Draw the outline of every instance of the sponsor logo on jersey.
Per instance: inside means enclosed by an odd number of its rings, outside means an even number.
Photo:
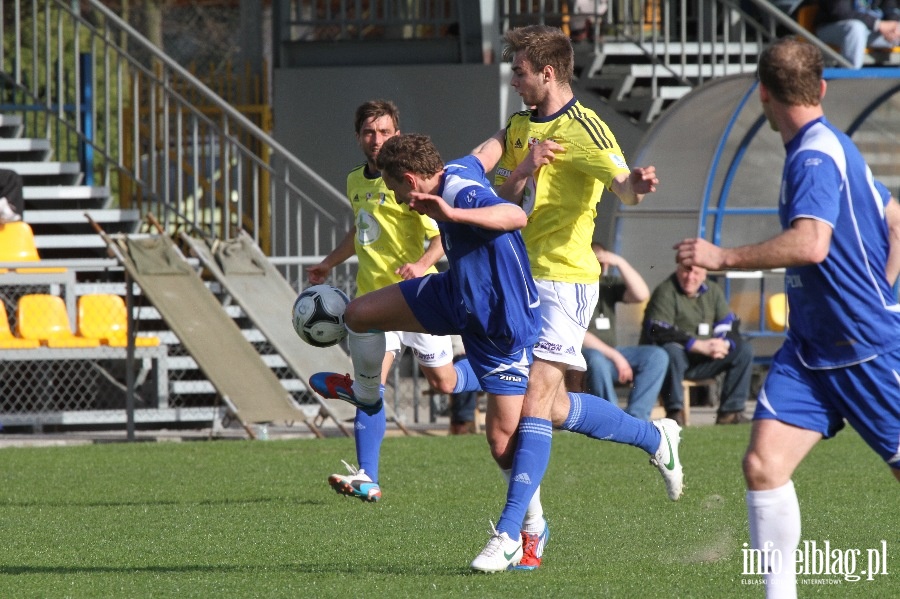
[[[475,199],[477,194],[476,190],[471,190],[471,191],[467,193],[465,200],[468,204],[472,204],[473,203]]]
[[[616,154],[610,154],[610,158],[613,163],[618,167],[624,169],[628,169],[628,165],[623,156]]]
[[[534,349],[542,350],[553,353],[560,353],[563,347],[562,344],[556,343],[552,343],[545,341],[541,341],[534,345]]]
[[[529,150],[533,148],[533,147],[538,144],[542,141],[534,137],[529,137],[528,142],[528,148]]]
[[[508,177],[511,173],[510,169],[498,168],[497,171],[497,175],[500,177]]]
[[[524,146],[523,145],[521,140],[517,138],[514,144],[514,148],[516,149],[520,149]]]
[[[435,353],[425,354],[417,350],[413,349],[413,353],[418,360],[425,361],[433,361],[435,358]]]
[[[809,167],[813,167],[818,166],[822,164],[822,158],[812,157],[807,159],[806,159],[804,163],[804,166]]]
[[[509,374],[501,374],[497,377],[502,381],[514,382],[518,383],[524,381],[523,377]]]
[[[356,219],[357,239],[361,245],[368,245],[377,241],[380,236],[381,228],[378,222],[372,214],[364,210],[360,210]]]

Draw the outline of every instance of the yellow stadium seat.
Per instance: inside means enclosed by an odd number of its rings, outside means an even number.
[[[24,339],[14,336],[10,328],[9,324],[7,311],[4,302],[0,301],[0,349],[27,349],[40,347],[40,342],[32,339]]]
[[[21,338],[37,340],[43,345],[53,348],[77,348],[96,347],[100,345],[99,340],[86,338],[76,335],[72,332],[64,300],[60,297],[46,294],[29,294],[21,297],[17,305],[17,321],[16,325],[18,334]]]
[[[766,321],[769,329],[776,332],[782,332],[788,327],[788,306],[785,293],[777,293],[772,295],[767,299],[766,306]]]
[[[40,260],[32,229],[24,220],[0,225],[0,262],[39,262]],[[17,273],[57,273],[66,272],[66,268],[56,267],[46,267],[32,268],[15,268]],[[0,269],[1,274],[9,271],[6,269]]]
[[[83,337],[97,339],[104,344],[114,347],[127,347],[127,311],[125,303],[122,297],[114,294],[91,294],[78,297],[78,334]],[[135,347],[154,347],[160,345],[159,337],[143,336],[136,336],[135,341]]]

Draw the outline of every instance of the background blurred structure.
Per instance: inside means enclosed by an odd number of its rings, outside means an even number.
[[[351,214],[343,192],[346,173],[359,159],[350,123],[357,104],[377,96],[393,99],[401,108],[403,130],[430,133],[445,158],[462,155],[500,127],[521,104],[509,86],[508,66],[501,61],[500,35],[508,28],[537,22],[569,29],[575,3],[562,0],[508,1],[438,0],[387,2],[372,0],[193,0],[108,1],[10,0],[0,6],[0,166],[17,170],[25,179],[25,212],[43,272],[29,273],[12,258],[3,259],[0,287],[13,337],[17,333],[19,297],[37,292],[64,298],[72,331],[77,331],[77,299],[102,292],[128,298],[133,327],[160,340],[159,350],[140,350],[133,360],[121,350],[70,350],[0,359],[0,420],[8,430],[54,427],[215,426],[234,420],[232,411],[185,342],[116,261],[95,226],[109,234],[140,237],[156,233],[144,223],[152,216],[169,236],[181,231],[200,239],[229,241],[245,233],[296,291],[304,287],[303,266],[317,262],[344,236]],[[822,48],[832,65],[847,64],[767,0],[596,0],[580,14],[592,24],[576,41],[577,97],[607,120],[632,164],[657,164],[663,183],[658,193],[637,209],[624,209],[609,195],[599,203],[596,239],[626,255],[653,285],[668,270],[672,242],[696,233],[728,244],[749,241],[774,227],[775,162],[781,151],[773,137],[756,134],[763,126],[752,94],[756,53],[775,34],[801,35]],[[835,70],[828,76],[848,82],[832,85],[829,112],[854,134],[881,179],[896,191],[896,83],[891,69]],[[308,392],[303,377],[216,279],[206,277],[206,285],[297,404],[312,419],[323,419],[321,406]],[[780,290],[778,273],[733,281],[733,304],[746,322],[756,322],[766,295]],[[394,379],[394,406],[408,407],[411,420],[434,418],[434,405],[408,370]],[[353,294],[354,262],[337,268],[333,282]],[[184,261],[202,275],[201,265],[182,244]],[[760,344],[773,340],[761,327]],[[312,361],[311,348],[296,349]]]

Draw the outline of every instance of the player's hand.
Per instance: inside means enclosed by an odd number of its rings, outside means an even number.
[[[405,280],[407,280],[423,276],[426,269],[423,267],[415,263],[407,263],[395,270],[395,274],[399,275]]]
[[[445,202],[442,197],[436,195],[413,191],[409,195],[409,209],[430,217],[436,221],[448,222],[452,221],[451,215],[454,209]]]
[[[703,239],[697,238],[685,239],[672,247],[676,252],[676,263],[686,267],[697,266],[705,268],[709,270],[720,270],[724,265],[724,251],[719,247]]]
[[[656,170],[654,166],[633,168],[629,176],[632,188],[635,194],[642,195],[656,191],[656,186],[660,183],[656,174]]]
[[[314,285],[324,283],[330,272],[331,268],[321,263],[316,265],[310,266],[305,269],[306,271],[309,282]]]
[[[517,170],[522,169],[526,175],[533,175],[542,167],[550,164],[556,159],[556,155],[567,151],[564,147],[551,139],[547,139],[533,146],[524,160],[517,166]]]

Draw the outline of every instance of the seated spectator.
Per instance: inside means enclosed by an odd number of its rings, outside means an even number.
[[[651,411],[658,398],[667,371],[668,356],[662,348],[647,345],[639,346],[618,346],[616,338],[616,304],[620,302],[627,303],[639,303],[647,300],[650,295],[649,288],[641,276],[624,258],[606,250],[599,243],[592,245],[598,260],[603,266],[598,303],[593,320],[589,325],[582,348],[587,368],[584,378],[584,391],[616,403],[615,383],[630,385],[626,413],[640,419],[649,420]],[[612,275],[610,270],[616,267],[620,276]]]
[[[741,339],[739,332],[739,321],[729,309],[722,288],[715,284],[706,282],[707,270],[696,266],[688,267],[679,265],[674,273],[654,290],[645,312],[642,330],[641,343],[660,345],[669,356],[668,373],[662,389],[663,401],[669,418],[683,423],[684,398],[682,385],[683,379],[694,380],[712,378],[725,371],[720,404],[716,420],[716,424],[736,424],[750,422],[743,412],[749,393],[751,379],[753,353],[749,344]]]
[[[900,43],[900,11],[895,0],[819,0],[819,8],[816,18],[816,36],[822,41],[837,47],[840,54],[853,64],[853,68],[862,68],[866,48],[880,49],[887,53]]]
[[[18,173],[12,170],[0,168],[0,224],[19,221],[24,208],[23,190],[23,179]]]

